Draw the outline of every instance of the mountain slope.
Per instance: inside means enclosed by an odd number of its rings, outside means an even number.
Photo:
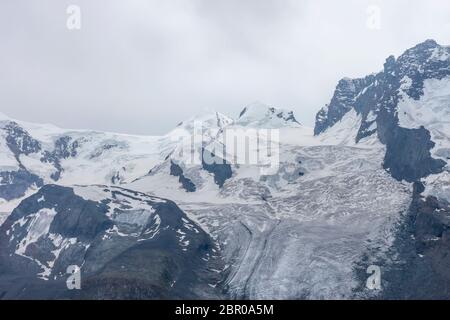
[[[377,259],[377,264],[386,265],[386,259],[392,260],[385,268],[384,274],[387,284],[379,297],[393,299],[441,299],[450,297],[449,268],[447,234],[450,197],[449,189],[450,179],[450,48],[442,46],[430,39],[408,50],[397,59],[391,56],[386,61],[383,71],[365,78],[345,81],[351,89],[344,91],[342,81],[338,86],[332,102],[317,114],[315,133],[322,141],[329,141],[336,137],[338,142],[357,146],[378,145],[385,145],[383,166],[395,179],[414,182],[413,200],[395,233],[395,240],[385,259]],[[360,267],[361,277],[365,277],[365,267]]]
[[[209,284],[215,285],[219,281],[218,276],[211,268],[220,268],[220,260],[215,253],[214,245],[210,238],[173,203],[167,200],[151,197],[137,192],[115,187],[95,186],[70,188],[47,184],[35,194],[23,201],[11,214],[0,229],[0,287],[3,298],[60,298],[77,296],[91,298],[153,299],[158,298],[212,298],[220,296]],[[76,293],[68,291],[65,282],[68,277],[66,270],[69,265],[78,265],[81,269],[83,291]]]
[[[182,168],[183,176],[196,184],[195,192],[186,191],[177,177],[170,177],[171,160],[156,168],[148,175],[127,185],[131,189],[171,198],[195,221],[215,239],[227,264],[225,283],[226,292],[233,298],[283,299],[304,298],[352,298],[360,283],[353,271],[353,267],[361,262],[365,254],[373,248],[380,248],[373,260],[389,251],[394,239],[397,225],[406,214],[412,197],[409,184],[396,181],[382,167],[385,148],[380,144],[375,144],[370,147],[321,145],[320,137],[315,138],[300,127],[287,129],[280,127],[279,165],[275,174],[263,175],[257,165],[231,164],[232,176],[219,188],[199,165],[190,165],[181,161],[176,164]],[[296,142],[292,141],[291,135],[296,135]],[[362,291],[364,295],[370,296],[370,292]]]
[[[317,113],[315,135],[325,134],[334,127],[342,126],[348,117],[358,118],[359,124],[358,131],[351,137],[356,143],[371,136],[376,136],[382,144],[386,145],[386,153],[383,166],[396,178],[413,181],[442,171],[447,164],[449,148],[448,117],[448,106],[450,99],[449,83],[450,75],[450,48],[441,46],[432,40],[428,40],[408,50],[397,59],[392,56],[387,59],[383,71],[362,79],[344,79],[338,84],[332,102]]]

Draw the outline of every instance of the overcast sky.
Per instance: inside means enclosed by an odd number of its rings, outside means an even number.
[[[293,110],[300,122],[312,127],[315,114],[331,97],[338,80],[343,77],[359,77],[381,70],[386,57],[391,54],[398,55],[411,46],[431,37],[443,45],[450,45],[450,0],[328,0],[38,0],[1,0],[0,8],[0,112],[21,120],[52,123],[65,128],[85,128],[139,134],[159,134],[167,132],[179,122],[193,115],[215,110],[235,117],[244,106],[255,101]],[[81,10],[81,30],[69,30],[66,25],[68,5],[78,5]],[[368,9],[372,4],[380,8],[380,24],[377,23],[376,10]]]

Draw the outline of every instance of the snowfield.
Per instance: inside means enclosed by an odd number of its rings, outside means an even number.
[[[366,253],[375,251],[381,257],[392,244],[397,223],[402,214],[406,213],[411,200],[411,184],[396,181],[382,168],[383,148],[379,143],[369,147],[323,145],[322,138],[312,137],[312,131],[304,128],[290,129],[281,134],[280,140],[292,142],[280,146],[281,163],[277,174],[270,176],[260,176],[259,171],[243,165],[233,169],[234,175],[220,188],[214,184],[212,177],[202,174],[199,167],[186,170],[186,176],[197,182],[201,187],[197,194],[186,193],[181,187],[177,179],[168,179],[162,183],[164,169],[156,174],[147,176],[129,185],[129,188],[152,194],[171,198],[195,221],[217,241],[225,257],[226,265],[226,285],[232,297],[257,299],[328,298],[351,298],[355,288],[362,285],[355,277],[353,267]],[[293,144],[292,134],[297,137],[297,145]]]
[[[415,100],[403,92],[409,88],[407,79],[404,80],[406,84],[403,88],[400,101],[398,105],[398,114],[400,126],[407,128],[418,128],[422,126],[426,128],[430,131],[432,138],[435,145],[432,151],[433,156],[447,161],[450,157],[450,77],[446,77],[440,80],[436,79],[427,79],[424,83],[424,93],[419,100]]]

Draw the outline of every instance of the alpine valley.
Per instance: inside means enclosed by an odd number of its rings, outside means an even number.
[[[0,114],[0,298],[5,299],[450,299],[450,48],[428,40],[408,50],[398,57],[388,57],[381,71],[359,79],[344,78],[338,83],[330,103],[317,112],[315,128],[304,127],[292,112],[257,103],[247,106],[236,119],[217,113],[200,115],[183,122],[165,136],[138,136],[83,130],[65,130],[51,125],[27,123]],[[221,163],[210,163],[204,160],[205,153],[215,156],[226,132],[252,132],[261,129],[278,130],[280,151],[269,156],[278,158],[276,172],[265,173],[252,164],[236,164],[223,154]],[[202,125],[201,162],[187,161],[185,138],[194,135],[199,121]],[[71,265],[80,266],[81,290],[68,290],[66,269]],[[381,273],[381,290],[371,290],[366,286],[368,266],[379,266]]]

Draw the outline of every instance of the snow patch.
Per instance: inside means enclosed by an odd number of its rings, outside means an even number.
[[[40,210],[36,213],[32,214],[25,218],[22,218],[19,223],[22,227],[22,224],[27,224],[26,231],[27,229],[26,237],[22,239],[17,248],[15,253],[19,255],[25,255],[26,250],[29,245],[39,240],[42,236],[47,234],[49,230],[51,224],[53,220],[57,213],[54,208],[49,209],[45,208]]]
[[[436,143],[432,151],[433,157],[442,159],[448,162],[450,155],[450,77],[449,76],[440,80],[436,79],[426,79],[424,82],[423,94],[418,101],[408,96],[405,91],[400,91],[400,98],[397,109],[400,126],[406,128],[419,128],[423,126],[430,132],[432,141]],[[404,83],[409,83],[406,79]]]

